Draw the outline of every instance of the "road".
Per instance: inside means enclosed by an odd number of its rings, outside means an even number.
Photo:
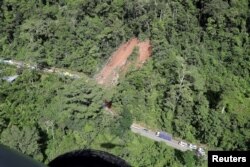
[[[1,63],[14,66],[18,68],[23,67],[27,68],[31,70],[37,70],[46,73],[52,73],[67,77],[73,78],[74,79],[87,78],[89,79],[85,74],[72,71],[64,69],[52,67],[50,68],[37,69],[37,66],[35,64],[31,64],[20,61],[12,60],[4,60],[0,59],[0,63]]]
[[[156,132],[149,130],[145,130],[145,127],[143,127],[134,123],[134,124],[131,125],[131,131],[140,135],[148,138],[155,141],[162,142],[163,142],[169,146],[184,152],[184,151],[191,150],[190,148],[181,146],[178,143],[178,141],[173,139],[170,141],[165,140],[156,136],[155,134]],[[62,76],[66,76],[74,79],[85,78],[89,80],[90,78],[85,75],[86,74],[80,73],[79,73],[63,69],[61,69],[52,67],[50,68],[45,68],[37,71],[41,71],[45,73],[52,73],[57,74]],[[8,60],[4,60],[0,59],[0,63],[2,63],[15,66],[19,68],[22,67],[24,67],[33,70],[37,70],[36,65],[32,65],[28,63],[20,62],[22,61]],[[106,108],[104,109],[113,116],[117,114],[110,109]]]
[[[163,142],[169,146],[184,152],[184,151],[191,150],[190,148],[181,146],[177,143],[179,142],[173,139],[170,141],[165,140],[156,136],[155,134],[156,132],[149,130],[145,130],[145,128],[135,124],[132,124],[131,127],[131,131],[140,135],[146,137],[155,141],[162,142]]]

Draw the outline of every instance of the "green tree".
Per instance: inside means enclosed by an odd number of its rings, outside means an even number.
[[[40,137],[38,133],[38,129],[34,127],[24,127],[20,128],[14,125],[11,126],[3,131],[1,135],[1,143],[2,143],[25,154],[40,160],[42,160],[41,148],[39,143]]]

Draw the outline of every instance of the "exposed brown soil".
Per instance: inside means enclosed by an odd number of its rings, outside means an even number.
[[[151,52],[151,48],[150,41],[148,40],[144,42],[140,42],[137,38],[132,38],[132,39],[125,43],[120,46],[117,51],[114,52],[106,64],[100,72],[101,73],[97,74],[96,79],[99,84],[107,85],[107,86],[111,85],[115,85],[117,82],[119,77],[119,73],[121,69],[126,63],[128,58],[132,53],[134,48],[137,46],[139,47],[139,55],[136,62],[136,66],[139,67],[150,57]]]
[[[137,66],[141,67],[146,60],[150,57],[152,50],[150,43],[150,42],[151,41],[147,40],[143,42],[141,42],[138,44],[139,50],[139,55],[137,61]]]

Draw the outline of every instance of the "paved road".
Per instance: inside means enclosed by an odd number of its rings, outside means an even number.
[[[158,137],[155,134],[156,132],[149,130],[145,130],[145,128],[136,124],[132,124],[131,127],[131,131],[140,135],[151,139],[155,141],[162,142],[163,142],[169,146],[179,150],[182,151],[192,150],[190,148],[181,146],[178,143],[178,141],[172,139],[171,141],[168,141]],[[47,69],[46,68],[42,70],[39,70],[46,73],[53,73],[61,75],[70,77],[75,79],[84,78],[82,77],[89,79],[87,76],[81,73],[78,73],[63,69],[55,68],[51,67],[53,68]],[[37,69],[36,66],[37,65],[32,65],[28,63],[25,63],[20,61],[10,60],[6,60],[0,59],[0,63],[2,63],[12,65],[18,67],[25,67],[30,69],[33,70]],[[111,110],[107,108],[104,109],[107,111],[112,115],[115,115],[115,113]]]
[[[6,60],[0,59],[0,63],[6,64],[18,67],[18,68],[20,67],[24,67],[32,70],[36,70],[41,71],[45,73],[53,73],[63,76],[69,77],[74,79],[85,78],[89,79],[85,74],[72,71],[64,69],[51,67],[52,68],[48,68],[40,69],[42,70],[37,69],[36,65],[34,65],[20,61],[12,60]]]
[[[172,141],[168,141],[158,137],[154,134],[157,133],[150,130],[145,130],[145,128],[137,125],[136,124],[132,124],[131,127],[131,131],[140,135],[151,139],[155,141],[162,142],[163,142],[169,146],[184,152],[184,151],[191,150],[187,147],[179,146],[178,141],[172,139]]]

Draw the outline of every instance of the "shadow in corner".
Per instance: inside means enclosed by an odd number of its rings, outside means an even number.
[[[131,167],[126,161],[114,155],[103,151],[87,149],[83,149],[85,150],[78,150],[66,153],[57,157],[48,164],[49,167]]]
[[[116,147],[123,147],[124,145],[117,144],[109,143],[101,143],[100,146],[107,149],[112,149]]]

